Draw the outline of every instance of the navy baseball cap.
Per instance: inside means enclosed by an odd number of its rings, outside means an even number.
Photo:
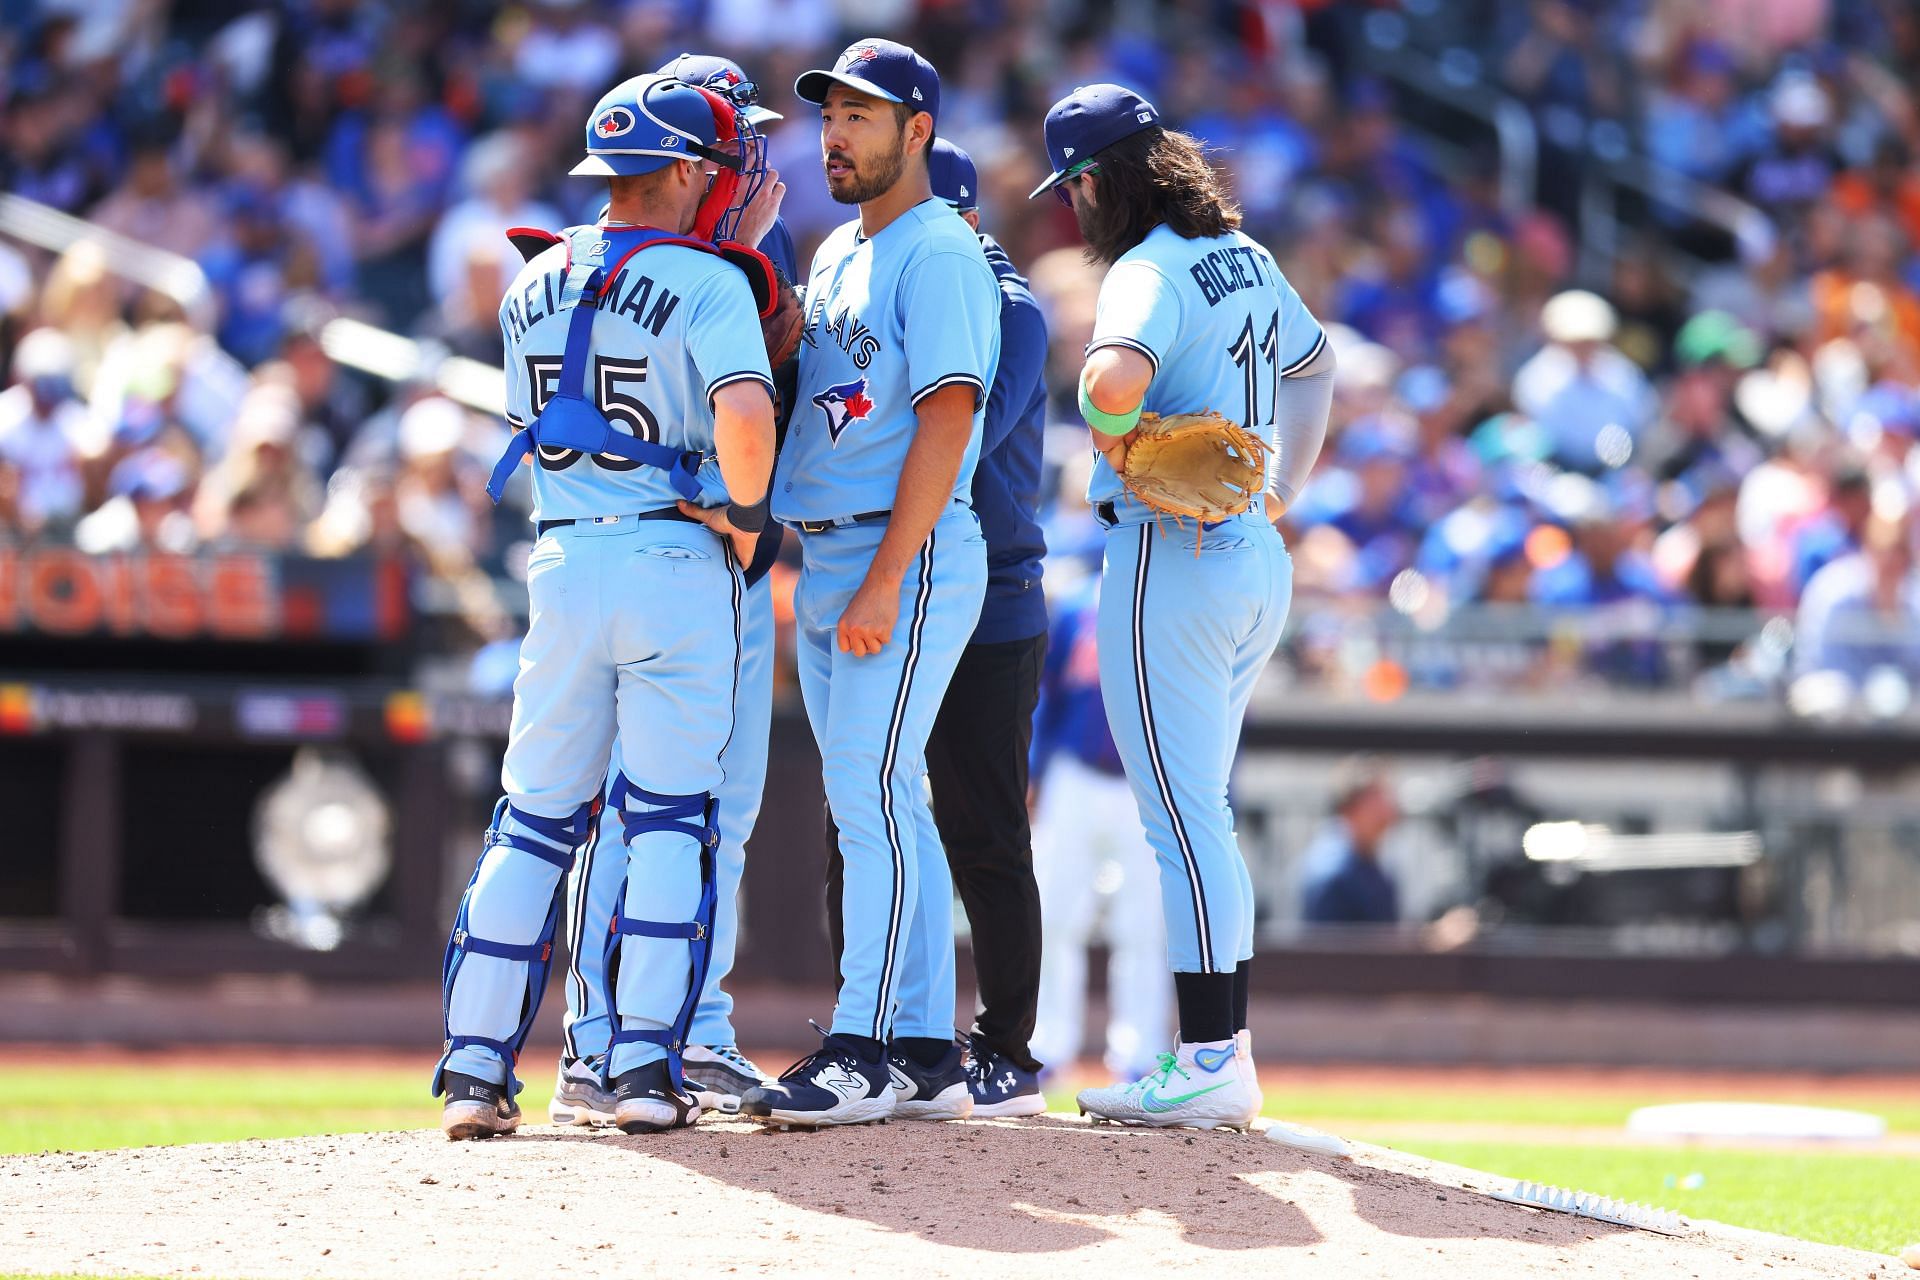
[[[928,159],[932,194],[962,212],[974,210],[979,206],[977,167],[966,151],[943,138],[936,138]]]
[[[733,102],[749,123],[756,125],[783,119],[782,115],[762,106],[759,87],[747,77],[743,67],[731,59],[716,55],[682,53],[659,68],[658,74],[674,77],[682,82],[715,91]]]
[[[1048,110],[1044,125],[1045,146],[1054,172],[1030,194],[1030,199],[1047,192],[1084,165],[1100,151],[1136,133],[1158,125],[1160,116],[1153,104],[1137,93],[1119,85],[1105,83],[1079,87]]]
[[[835,82],[889,102],[905,104],[938,118],[940,87],[938,73],[927,60],[909,47],[892,41],[876,38],[856,41],[843,52],[832,70],[809,70],[796,79],[794,90],[799,99],[822,105]]]

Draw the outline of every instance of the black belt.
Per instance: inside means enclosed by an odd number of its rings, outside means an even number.
[[[790,526],[804,533],[815,534],[854,525],[870,523],[887,519],[891,514],[890,510],[878,510],[860,513],[856,515],[816,521],[794,521]]]
[[[614,517],[614,521],[625,521],[674,520],[692,523],[701,523],[673,507],[659,509]],[[538,521],[536,528],[536,536],[543,536],[551,530],[580,523],[593,523],[595,518],[564,518]]]

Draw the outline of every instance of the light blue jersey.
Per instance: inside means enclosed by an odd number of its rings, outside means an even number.
[[[1278,466],[1276,416],[1280,379],[1307,367],[1326,341],[1322,330],[1266,249],[1239,231],[1204,239],[1185,239],[1162,224],[1116,261],[1100,289],[1094,333],[1087,352],[1114,345],[1143,353],[1155,367],[1142,409],[1164,415],[1212,409],[1262,435],[1277,451],[1269,466]],[[1114,502],[1119,524],[1152,519],[1152,511],[1129,496],[1103,455],[1097,457],[1087,493],[1091,503]]]
[[[807,317],[793,415],[781,453],[772,496],[772,515],[783,522],[829,520],[891,509],[907,452],[917,428],[916,406],[926,395],[953,384],[969,385],[977,397],[973,434],[954,484],[954,501],[969,505],[986,395],[998,363],[1000,291],[974,231],[942,201],[931,198],[896,218],[871,239],[861,236],[857,219],[832,232],[814,257],[806,290]]]
[[[602,228],[600,253],[609,279],[592,325],[592,352],[583,393],[618,431],[702,456],[703,502],[709,506],[725,502],[713,456],[712,395],[722,386],[748,379],[773,388],[752,293],[743,272],[716,255],[680,245],[656,245],[627,256],[638,238],[625,228]],[[562,300],[569,276],[569,240],[595,247],[595,240],[569,232],[565,239],[526,263],[507,292],[499,313],[506,348],[507,418],[517,431],[531,422],[555,392],[570,321]],[[678,497],[664,469],[603,453],[586,457],[577,449],[540,445],[533,474],[534,519],[590,518],[671,508]]]

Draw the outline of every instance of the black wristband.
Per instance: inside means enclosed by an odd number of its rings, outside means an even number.
[[[770,500],[769,494],[754,504],[748,505],[737,502],[730,502],[727,508],[727,520],[735,529],[749,533],[759,533],[765,526],[768,519]]]

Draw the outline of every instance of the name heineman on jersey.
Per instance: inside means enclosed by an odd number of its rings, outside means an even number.
[[[601,310],[627,316],[659,338],[682,298],[671,290],[657,285],[653,278],[632,267],[623,267],[595,304]],[[557,254],[554,266],[535,278],[527,280],[523,288],[507,293],[500,312],[511,333],[512,341],[519,343],[534,324],[552,314],[566,273],[565,254]]]

